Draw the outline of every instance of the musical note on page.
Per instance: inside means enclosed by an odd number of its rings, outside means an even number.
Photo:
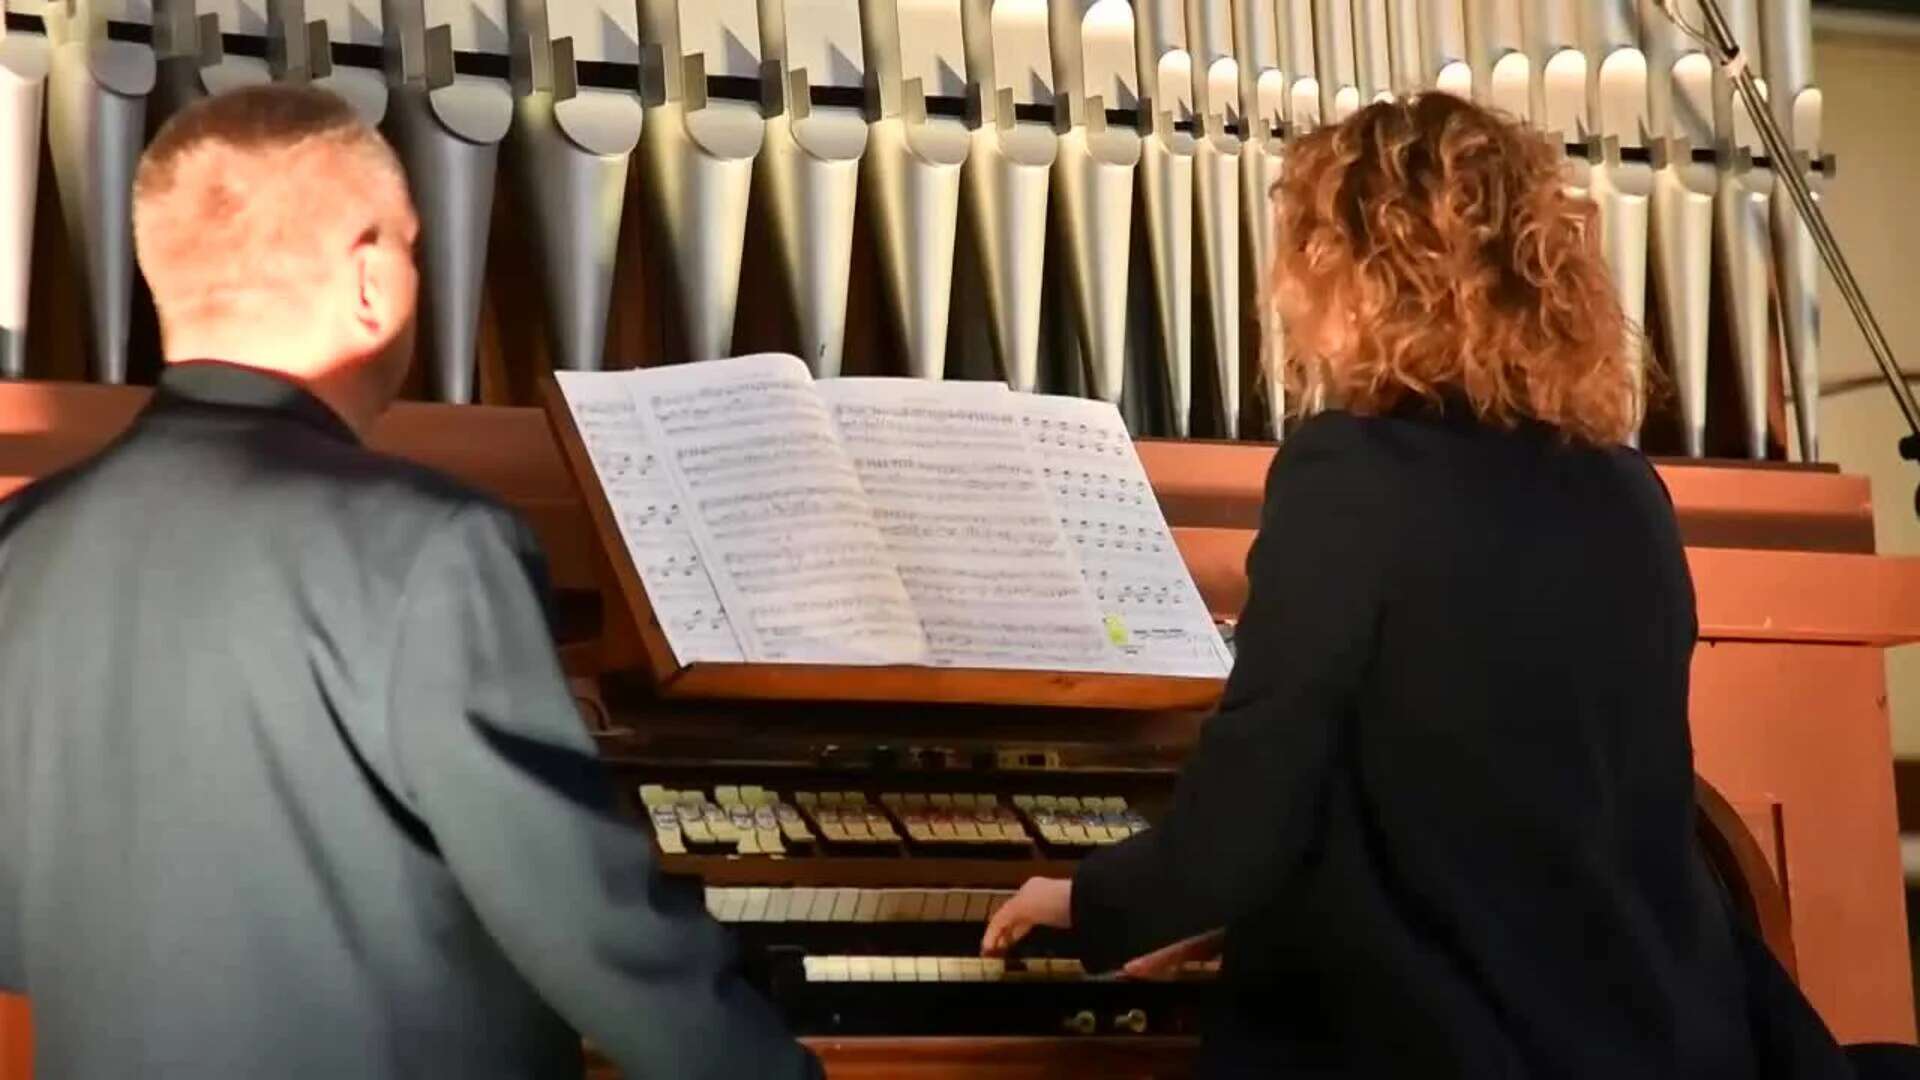
[[[704,567],[672,477],[657,456],[621,376],[563,371],[555,373],[585,448],[614,513],[621,537],[640,575],[656,617],[676,658],[682,665],[700,661],[741,661],[743,655],[736,632]]]
[[[816,383],[815,392],[825,401],[925,631],[935,664],[966,667],[1101,671],[1113,665],[1113,647],[1101,633],[1100,616],[1073,551],[1063,539],[1054,508],[1005,386],[999,383],[930,382],[907,379],[835,379]]]
[[[759,355],[638,371],[624,383],[678,489],[699,554],[749,661],[866,664],[927,662],[927,640],[853,469],[804,364],[791,356]]]
[[[1011,396],[1049,488],[1061,526],[1074,549],[1106,626],[1125,659],[1118,670],[1143,673],[1223,677],[1233,661],[1183,561],[1117,408],[1102,401],[1020,393]]]

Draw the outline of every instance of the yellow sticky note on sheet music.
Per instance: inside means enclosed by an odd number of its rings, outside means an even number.
[[[1103,618],[1108,637],[1115,646],[1126,646],[1129,642],[1130,636],[1126,627],[1120,616],[1113,614],[1108,614]]]

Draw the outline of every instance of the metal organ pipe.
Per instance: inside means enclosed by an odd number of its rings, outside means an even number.
[[[1054,87],[1045,0],[967,0],[963,6],[969,95],[977,120],[963,177],[963,191],[983,279],[995,357],[1002,375],[1016,391],[1036,389],[1049,182],[1058,147],[1053,127]]]
[[[709,90],[741,85],[758,88],[762,73],[758,8],[751,0],[640,0],[641,59],[639,76],[645,114],[640,146],[650,224],[661,231],[670,265],[667,292],[685,337],[686,360],[714,359],[729,354],[738,300],[739,278],[754,158],[762,148],[766,128],[761,101],[714,95]]]
[[[1774,244],[1774,265],[1785,356],[1793,379],[1792,393],[1801,459],[1818,460],[1819,353],[1819,255],[1812,236],[1790,197],[1773,201],[1770,225]],[[1765,72],[1770,109],[1795,156],[1791,162],[1772,162],[1775,169],[1795,169],[1805,176],[1810,191],[1818,198],[1832,161],[1821,152],[1822,93],[1814,84],[1809,0],[1767,0],[1762,5]],[[1748,39],[1741,39],[1743,47],[1751,48]]]
[[[1057,92],[1065,110],[1052,182],[1068,248],[1065,256],[1077,339],[1092,396],[1118,403],[1124,383],[1126,350],[1126,306],[1131,246],[1133,176],[1142,154],[1137,128],[1108,115],[1138,109],[1140,97],[1134,54],[1135,34],[1133,11],[1123,0],[1057,1],[1050,5],[1052,51]]]
[[[427,26],[423,0],[382,0],[383,26],[390,93],[386,127],[410,179],[421,222],[420,255],[423,283],[422,323],[431,330],[430,385],[439,400],[460,403],[473,401],[476,390],[475,365],[478,314],[490,227],[499,143],[511,124],[513,103],[505,87],[493,81],[453,73],[453,28],[445,24]]]
[[[1232,28],[1227,0],[1188,0],[1189,42],[1195,60],[1194,91],[1200,132],[1195,147],[1196,209],[1200,232],[1202,275],[1195,285],[1203,285],[1206,297],[1219,407],[1227,437],[1238,438],[1240,403],[1239,157],[1241,148],[1240,77],[1232,46]]]
[[[1241,291],[1260,328],[1259,360],[1272,430],[1278,435],[1284,413],[1284,385],[1278,377],[1280,354],[1279,328],[1267,286],[1274,249],[1271,192],[1280,180],[1286,132],[1286,79],[1280,67],[1280,10],[1272,0],[1234,0],[1234,14],[1244,140],[1240,152],[1242,233],[1251,275]]]
[[[766,118],[766,137],[758,161],[760,188],[767,201],[779,267],[797,323],[797,350],[817,375],[831,378],[841,370],[854,220],[861,157],[866,147],[868,128],[862,109],[867,78],[858,0],[759,0],[762,49],[769,67],[780,79],[774,99],[780,106]]]
[[[1351,4],[1355,66],[1355,79],[1361,104],[1392,99],[1394,91],[1391,77],[1392,65],[1387,0],[1352,0]]]
[[[1353,43],[1352,9],[1350,0],[1312,0],[1311,4],[1315,66],[1320,102],[1320,114],[1325,123],[1338,123],[1357,111],[1362,103],[1356,79]]]
[[[1526,51],[1519,0],[1464,0],[1466,51],[1473,76],[1472,91],[1474,100],[1502,110],[1521,120],[1529,119],[1531,100],[1531,65]]]
[[[1464,98],[1473,98],[1476,79],[1468,53],[1465,11],[1460,0],[1418,0],[1419,4],[1424,85]]]
[[[576,70],[576,36],[552,36],[548,0],[510,0],[508,25],[514,117],[508,144],[508,166],[532,236],[548,318],[547,335],[552,364],[562,370],[593,370],[602,366],[615,263],[631,156],[641,136],[643,114],[638,98],[631,92],[580,87]]]
[[[1527,51],[1530,57],[1529,109],[1534,124],[1564,146],[1580,140],[1588,129],[1588,58],[1581,28],[1579,0],[1527,0],[1527,7],[1522,11]]]
[[[1687,455],[1699,457],[1705,454],[1707,384],[1714,208],[1719,172],[1714,163],[1713,64],[1703,49],[1647,1],[1640,10],[1649,64],[1649,130],[1653,139],[1654,180],[1651,201],[1651,261],[1660,313],[1659,355],[1672,371]],[[1692,25],[1698,25],[1698,12],[1693,0],[1669,0]]]
[[[150,48],[108,38],[105,17],[92,0],[51,0],[43,14],[52,44],[48,78],[47,130],[59,192],[75,265],[82,269],[82,296],[89,319],[92,373],[99,382],[124,383],[127,376],[127,346],[132,294],[133,254],[131,219],[131,181],[144,142],[146,99],[155,86],[156,68]]]
[[[862,35],[871,80],[877,88],[877,118],[869,127],[863,166],[867,188],[862,200],[872,218],[882,272],[893,318],[901,330],[908,374],[918,377],[940,379],[944,374],[962,169],[971,141],[961,118],[931,113],[928,100],[958,101],[965,95],[965,54],[960,0],[862,0]]]
[[[1634,0],[1595,0],[1586,6],[1591,23],[1589,54],[1596,58],[1588,121],[1592,195],[1600,210],[1603,248],[1624,315],[1635,332],[1629,334],[1629,348],[1638,356],[1642,346],[1638,329],[1645,325],[1646,263],[1649,200],[1652,190],[1652,172],[1645,133],[1648,129],[1647,61],[1640,44]]]
[[[1767,382],[1773,338],[1770,306],[1771,260],[1769,221],[1774,182],[1771,165],[1759,156],[1758,137],[1724,73],[1715,68],[1713,82],[1716,141],[1721,148],[1721,170],[1716,197],[1716,261],[1721,267],[1721,292],[1731,326],[1730,338],[1736,365],[1747,455],[1758,460],[1767,456]],[[1750,68],[1760,63],[1760,41],[1755,0],[1729,0],[1721,5],[1736,40],[1742,45]]]
[[[1143,0],[1135,6],[1137,62],[1145,124],[1140,172],[1162,371],[1169,394],[1175,436],[1184,437],[1190,432],[1192,351],[1192,221],[1195,132],[1194,73],[1180,0]]]
[[[27,325],[45,84],[49,69],[49,44],[45,35],[7,29],[0,18],[0,379],[21,379],[26,373]],[[0,0],[0,16],[6,15],[6,0]]]
[[[369,125],[381,125],[386,113],[388,90],[383,74],[378,70],[333,65],[330,46],[338,34],[342,40],[352,40],[353,28],[356,20],[350,0],[267,0],[268,68],[274,81],[310,83],[343,97]],[[326,17],[308,21],[308,13],[323,13]],[[369,26],[372,38],[378,38],[378,28]]]

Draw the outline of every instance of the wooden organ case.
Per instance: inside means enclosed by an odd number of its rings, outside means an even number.
[[[971,960],[992,898],[1036,873],[1066,874],[1100,829],[1132,828],[1159,809],[1204,710],[1082,708],[1088,689],[1067,676],[1043,696],[1056,705],[1017,705],[990,690],[976,703],[897,705],[898,688],[849,685],[844,703],[779,701],[777,687],[757,686],[737,700],[664,698],[636,673],[635,627],[624,625],[608,558],[544,415],[536,409],[402,403],[381,423],[375,445],[458,475],[510,503],[533,523],[551,559],[563,610],[561,647],[587,717],[641,824],[652,808],[697,799],[702,819],[749,824],[763,805],[784,854],[741,854],[740,834],[681,838],[664,869],[698,878],[716,915],[736,930],[749,966],[837,1077],[1185,1076],[1195,1018],[1209,991],[1203,973],[1162,985],[1089,980],[1049,941],[999,972]],[[1666,463],[1660,469],[1674,495],[1698,589],[1703,641],[1695,662],[1693,720],[1705,847],[1842,1041],[1914,1038],[1881,649],[1920,638],[1920,561],[1875,555],[1865,480],[1821,469]],[[1144,440],[1139,451],[1209,607],[1224,618],[1237,612],[1271,446]],[[148,392],[139,388],[0,384],[0,492],[96,450],[134,415]],[[0,998],[0,1078],[27,1078],[26,1004]],[[1028,838],[945,836],[945,826],[990,823]],[[794,842],[785,827],[798,822],[814,839]]]

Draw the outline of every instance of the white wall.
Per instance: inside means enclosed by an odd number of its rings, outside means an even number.
[[[1920,373],[1920,20],[1851,24],[1823,18],[1816,25],[1816,79],[1824,94],[1825,147],[1837,157],[1837,172],[1824,203],[1832,225],[1897,356],[1908,371]],[[1823,281],[1822,457],[1872,481],[1880,551],[1920,556],[1920,525],[1912,503],[1920,466],[1898,459],[1895,443],[1905,429],[1897,407],[1879,382],[1848,390],[1839,385],[1877,372],[1868,348],[1831,281]],[[1889,652],[1889,704],[1893,719],[1895,753],[1920,759],[1920,648],[1917,644]]]

